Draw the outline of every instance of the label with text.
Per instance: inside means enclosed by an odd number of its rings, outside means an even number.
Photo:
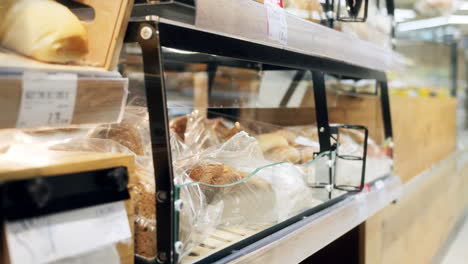
[[[11,264],[41,264],[79,255],[131,238],[131,232],[124,202],[116,202],[106,204],[33,218],[5,223],[5,229]]]
[[[22,87],[22,93],[18,117],[16,126],[19,128],[29,128],[43,126],[59,126],[68,125],[71,123],[75,106],[77,87],[77,75],[65,73],[57,74],[51,74],[35,72],[26,72],[23,74]]]
[[[282,6],[282,1],[272,0],[265,0],[264,5],[266,9],[267,15],[267,26],[268,38],[272,40],[277,41],[285,45],[287,44],[288,34],[287,22],[286,17],[286,13]]]

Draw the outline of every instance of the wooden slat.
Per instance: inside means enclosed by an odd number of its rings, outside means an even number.
[[[447,239],[449,234],[468,206],[468,163],[466,158],[468,151],[464,151],[453,155],[429,170],[411,179],[403,188],[403,198],[396,203],[389,206],[373,217],[367,220],[365,224],[365,244],[364,263],[380,263],[384,264],[403,263],[431,263]]]
[[[111,1],[93,0],[74,0],[76,1],[94,8],[95,17],[92,22],[83,22],[88,32],[88,43],[90,51],[85,60],[89,63],[108,70],[113,70],[117,67],[117,62],[123,42],[124,37],[130,16],[134,0],[115,0]]]
[[[394,146],[395,173],[401,176],[404,183],[412,178],[430,167],[437,162],[442,160],[455,150],[456,144],[456,99],[450,98],[411,98],[391,96],[391,110],[393,125],[395,148]]]
[[[191,254],[182,259],[182,264],[187,264],[192,263],[212,254],[227,247],[248,237],[268,227],[266,226],[260,226],[248,228],[243,227],[239,226],[228,226],[224,227],[221,227],[217,229],[204,241],[201,244],[191,251]]]

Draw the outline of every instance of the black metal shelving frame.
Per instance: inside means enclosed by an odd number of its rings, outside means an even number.
[[[329,151],[333,147],[330,142],[331,129],[328,118],[325,81],[325,74],[331,74],[340,76],[344,78],[363,79],[375,79],[379,83],[385,138],[392,138],[392,130],[387,81],[385,72],[353,65],[327,58],[313,56],[243,40],[166,22],[152,21],[145,21],[134,21],[129,24],[125,40],[126,43],[137,43],[141,46],[144,69],[145,86],[147,97],[153,157],[155,169],[157,212],[158,217],[157,226],[157,258],[151,261],[136,257],[136,263],[177,263],[178,259],[175,248],[174,233],[174,187],[169,132],[166,95],[164,75],[164,57],[162,51],[163,47],[232,58],[241,61],[248,61],[247,65],[252,65],[260,63],[271,69],[292,69],[311,72],[314,90],[317,126],[319,131],[320,152]],[[311,215],[345,198],[345,195],[328,201],[321,205],[237,243],[202,260],[197,263],[212,263],[293,223],[297,222],[305,216]],[[198,63],[203,62],[203,56],[193,55]],[[216,61],[208,58],[206,64],[216,65]]]
[[[127,167],[115,167],[113,168],[94,170],[43,177],[28,178],[17,180],[7,180],[0,183],[0,224],[7,222],[25,220],[50,214],[64,212],[77,209],[131,199],[127,186],[129,182],[129,177]]]

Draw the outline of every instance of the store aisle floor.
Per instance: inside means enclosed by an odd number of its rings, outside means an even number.
[[[449,246],[447,250],[445,255],[440,263],[441,264],[463,264],[468,263],[468,249],[467,251],[468,243],[468,218],[466,218],[463,224]]]

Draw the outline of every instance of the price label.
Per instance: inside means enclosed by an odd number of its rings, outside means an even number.
[[[287,44],[288,34],[287,22],[286,18],[286,14],[282,6],[282,1],[278,0],[265,0],[264,5],[266,9],[267,15],[267,26],[268,38],[272,40],[277,41],[285,45]]]
[[[125,209],[124,202],[116,202],[107,204],[38,217],[18,221],[6,222],[5,229],[11,264],[42,264],[87,253],[100,248],[131,238],[129,223]]]
[[[380,181],[375,182],[375,185],[376,189],[380,191],[380,190],[384,189],[385,183],[384,185],[383,181],[379,180]]]
[[[52,74],[33,72],[25,72],[23,76],[22,84],[22,93],[19,113],[16,126],[19,128],[28,128],[42,126],[54,126],[69,125],[72,119],[75,105],[77,85],[77,74]]]

